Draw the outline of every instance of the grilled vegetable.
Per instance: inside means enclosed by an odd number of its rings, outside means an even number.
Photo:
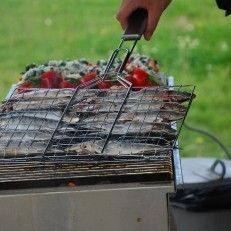
[[[74,88],[75,86],[75,85],[71,83],[66,80],[63,79],[59,84],[59,88],[62,88],[60,89],[65,88]]]
[[[79,80],[79,84],[83,84],[92,80],[97,76],[97,73],[96,72],[92,72],[84,76]]]
[[[143,70],[139,68],[135,68],[137,69],[134,69],[132,77],[133,86],[138,88],[140,89],[144,87],[148,87],[155,86],[159,85],[151,78],[152,77],[148,75],[148,73]]]
[[[32,89],[32,84],[29,82],[23,82],[18,89],[17,88],[18,93],[23,93],[27,92],[31,87]]]
[[[23,86],[22,84],[26,83],[30,83],[27,88],[37,87],[35,88],[75,88],[78,84],[82,84],[86,82],[90,81],[96,77],[104,72],[107,62],[103,60],[97,61],[97,65],[89,63],[88,61],[81,59],[80,60],[68,61],[50,61],[42,65],[30,65],[26,68],[26,72],[22,75],[20,84],[19,85]],[[125,69],[123,73],[124,77],[134,84],[135,87],[143,87],[152,86],[160,83],[163,75],[158,76],[158,70],[156,61],[148,57],[139,55],[133,55]],[[96,86],[99,89],[107,89],[111,87],[111,85],[116,84],[116,82],[107,83],[103,81]],[[120,60],[116,60],[112,66],[109,72],[116,73],[121,63]],[[134,77],[135,83],[133,83],[133,79],[127,77],[131,75],[134,71]],[[142,78],[142,72],[146,73],[149,76],[146,78]],[[107,79],[111,80],[110,77]]]
[[[100,89],[109,89],[112,85],[107,81],[101,81],[101,82],[97,84],[97,87]]]

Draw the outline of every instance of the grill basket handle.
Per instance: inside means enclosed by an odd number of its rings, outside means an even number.
[[[126,41],[131,40],[139,40],[142,36],[146,28],[148,16],[148,14],[147,10],[142,8],[138,8],[137,10],[133,11],[133,12],[129,17],[128,22],[128,26],[125,31],[123,35],[122,34],[122,39]]]

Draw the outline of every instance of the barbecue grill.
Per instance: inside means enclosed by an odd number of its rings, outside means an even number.
[[[13,182],[47,180],[59,180],[77,177],[79,181],[84,182],[83,178],[103,179],[106,177],[119,178],[123,177],[123,180],[128,181],[140,176],[149,175],[148,179],[165,180],[169,181],[173,180],[172,155],[173,150],[177,148],[177,138],[193,97],[192,92],[186,106],[180,106],[174,102],[155,101],[150,97],[161,95],[170,92],[169,87],[155,87],[132,93],[125,99],[121,95],[127,94],[127,90],[106,90],[86,89],[75,98],[75,102],[71,106],[68,114],[63,115],[62,111],[69,102],[68,96],[63,105],[59,102],[59,97],[65,90],[55,90],[55,99],[52,99],[53,105],[47,97],[53,92],[46,90],[40,96],[41,90],[37,89],[21,94],[15,90],[2,106],[1,121],[1,137],[0,160],[3,168],[0,172],[0,182],[5,183]],[[34,99],[36,95],[40,97],[41,105],[34,104]],[[185,92],[185,87],[179,86],[175,93]],[[159,122],[165,117],[169,121],[178,118],[177,122]],[[179,123],[178,130],[176,123]]]
[[[131,83],[124,78],[123,69],[131,54],[145,27],[144,20],[139,27],[138,34],[136,28],[131,27],[126,30],[119,47],[114,51],[103,74],[93,80],[79,86],[75,89],[32,89],[25,91],[19,88],[12,89],[7,98],[1,107],[0,120],[0,207],[0,221],[2,230],[110,230],[114,231],[123,230],[151,230],[162,231],[169,230],[168,193],[173,192],[176,184],[182,180],[177,139],[193,98],[194,87],[188,86],[172,86],[172,80],[168,79],[166,86],[150,87],[142,89],[134,89]],[[125,51],[125,56],[117,72],[110,73],[111,66],[120,51]],[[100,90],[94,87],[101,81],[117,81],[116,88]],[[134,41],[131,49],[122,48],[125,41]],[[147,12],[142,12],[144,19]]]
[[[191,95],[183,115],[177,122],[170,122],[171,127],[175,132],[173,137],[166,135],[164,127],[160,128],[159,134],[150,132],[143,134],[138,132],[129,134],[129,126],[123,135],[114,134],[113,130],[118,124],[127,102],[119,103],[122,107],[112,109],[107,111],[105,118],[115,117],[115,109],[117,114],[116,119],[110,121],[111,129],[104,135],[99,128],[104,126],[107,120],[101,120],[97,129],[90,133],[83,126],[80,121],[74,132],[69,128],[62,129],[61,123],[65,122],[65,117],[59,117],[49,138],[45,149],[38,153],[32,153],[33,142],[26,145],[25,152],[18,155],[16,151],[23,144],[22,137],[25,137],[32,123],[26,128],[17,143],[16,149],[11,154],[4,149],[0,150],[1,154],[0,183],[1,187],[0,204],[2,209],[0,221],[5,230],[65,230],[67,226],[69,230],[95,230],[95,226],[103,230],[141,230],[150,230],[155,226],[157,230],[169,230],[168,195],[175,190],[175,185],[182,185],[182,177],[177,140],[181,127],[193,98],[193,87],[171,87],[172,78],[168,78],[168,87],[149,89],[141,93],[141,97],[136,109],[136,113],[148,108],[151,110],[152,100],[147,107],[147,98],[151,93],[170,89],[179,92],[191,89]],[[138,141],[148,145],[153,144],[164,148],[161,152],[159,148],[153,152],[128,153],[124,154],[119,148],[116,155],[102,152],[103,144],[98,153],[72,153],[71,148],[74,144],[100,140],[105,146],[105,151],[113,136],[116,143],[129,140],[131,146]],[[12,106],[17,110],[23,100],[15,99],[19,96],[14,87],[12,88],[4,104],[5,109],[12,110]],[[20,119],[14,128],[10,123],[1,128],[2,134],[12,128],[15,133],[19,127],[23,125],[23,119]],[[19,97],[30,95],[27,106],[29,109],[33,98],[40,91],[36,89],[30,93],[24,93]],[[124,90],[113,90],[113,104],[118,101],[118,95],[124,94]],[[87,109],[91,108],[95,102],[88,100]],[[51,104],[44,120],[45,122],[52,109]],[[76,114],[67,120],[76,122]],[[15,141],[14,136],[10,136],[8,143]],[[96,208],[103,212],[92,215]],[[29,110],[24,110],[20,118],[26,115]],[[41,126],[37,133],[44,131],[45,127]],[[30,217],[30,222],[25,223],[25,217]],[[142,130],[142,126],[145,122],[145,118],[138,128]],[[50,207],[55,208],[55,212],[48,211]],[[13,207],[15,213],[9,216]],[[96,91],[89,89],[88,94]],[[77,96],[83,99],[83,93]],[[99,96],[104,100],[102,92]],[[3,112],[0,116],[4,116],[7,112]],[[100,113],[100,107],[95,115]],[[161,106],[159,113],[164,110]],[[36,135],[31,140],[36,140]],[[86,105],[82,104],[81,109]],[[67,137],[68,132],[71,136]],[[12,102],[16,102],[15,106]]]

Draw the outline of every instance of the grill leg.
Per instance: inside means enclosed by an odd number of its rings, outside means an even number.
[[[171,206],[169,206],[169,217],[170,231],[177,231],[177,228],[174,216]]]

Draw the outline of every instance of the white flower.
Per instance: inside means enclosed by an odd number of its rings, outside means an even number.
[[[186,16],[181,16],[177,18],[176,23],[176,27],[178,27],[184,30],[185,31],[190,32],[194,30],[194,26]]]
[[[51,18],[47,18],[44,20],[44,24],[48,27],[50,27],[53,23],[53,22]]]
[[[188,35],[184,36],[179,36],[177,37],[178,43],[179,48],[182,49],[194,49],[198,47],[200,42],[199,41],[197,38],[192,38]]]
[[[220,50],[226,52],[224,51],[228,51],[229,47],[227,43],[225,42],[227,41],[221,41],[220,44]]]

